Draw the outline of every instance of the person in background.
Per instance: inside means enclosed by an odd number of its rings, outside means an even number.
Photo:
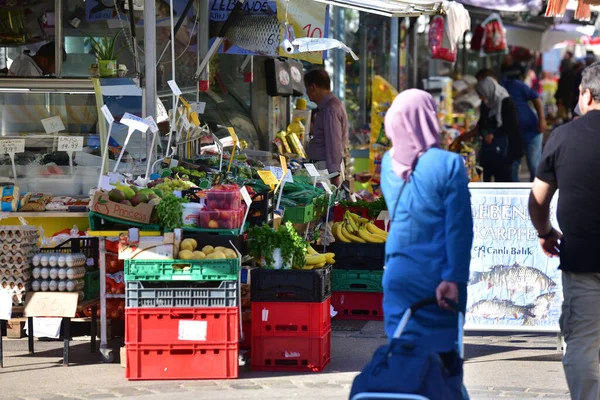
[[[588,51],[585,58],[583,63],[578,63],[575,68],[576,76],[573,88],[574,92],[574,97],[576,103],[579,98],[579,89],[582,79],[583,70],[587,67],[595,63],[596,61],[596,56],[592,51]]]
[[[509,77],[502,82],[502,86],[505,88],[515,104],[517,111],[519,125],[524,143],[528,169],[530,173],[530,181],[533,182],[535,175],[535,170],[541,157],[542,151],[543,134],[547,128],[543,104],[537,92],[532,89],[523,82],[524,75],[522,70],[518,69],[512,73],[505,75]],[[520,158],[513,162],[512,173],[512,182],[519,182],[519,170],[521,163]],[[535,109],[535,113],[529,104],[532,103]]]
[[[327,169],[329,173],[340,173],[337,177],[332,179],[331,183],[338,187],[341,186],[341,161],[349,159],[349,142],[348,119],[344,105],[331,91],[331,81],[327,72],[323,69],[316,69],[306,73],[304,79],[307,95],[311,101],[317,104],[317,110],[313,114],[313,123],[311,131],[311,139],[308,146],[307,154],[318,170]],[[346,160],[345,166],[349,164]]]
[[[568,120],[569,115],[568,115],[575,105],[575,101],[573,89],[576,78],[576,73],[574,69],[573,57],[573,53],[567,52],[561,63],[560,70],[560,77],[557,90],[555,96],[559,110],[559,114],[563,119]]]
[[[563,301],[560,328],[566,343],[566,351],[562,361],[572,400],[598,400],[600,396],[600,372],[598,358],[600,343],[600,268],[596,246],[600,240],[600,181],[597,176],[600,167],[598,127],[600,123],[600,64],[595,64],[586,68],[582,75],[578,105],[582,116],[554,130],[545,147],[529,199],[529,211],[532,222],[537,231],[543,251],[550,257],[560,257],[560,267],[562,274]],[[560,190],[557,213],[558,220],[562,233],[553,227],[550,218],[550,209],[553,197]]]
[[[479,121],[476,128],[467,136],[473,136],[478,132],[484,140],[480,159],[480,163],[484,170],[484,180],[489,183],[493,177],[496,182],[512,182],[512,173],[513,163],[523,157],[523,141],[519,124],[517,109],[515,103],[506,90],[490,76],[477,83],[476,90],[485,106],[481,109]]]
[[[8,74],[9,77],[40,77],[47,75],[55,74],[55,42],[50,42],[39,48],[39,49],[32,57],[26,52],[16,57],[11,64]],[[66,53],[63,53],[63,61],[66,61]]]
[[[419,342],[441,353],[450,353],[457,341],[458,315],[448,311],[449,305],[442,299],[447,298],[457,303],[463,313],[466,307],[473,228],[467,172],[460,154],[445,151],[440,148],[441,137],[435,102],[429,93],[416,89],[409,89],[398,95],[387,112],[385,119],[385,131],[393,146],[383,157],[381,173],[381,186],[391,217],[389,236],[386,245],[386,267],[383,278],[384,298],[383,302],[385,331],[390,341],[406,309],[417,302],[433,296],[437,297],[439,307],[427,307],[413,315],[401,336],[410,340],[419,338]],[[463,386],[463,398],[469,398]]]

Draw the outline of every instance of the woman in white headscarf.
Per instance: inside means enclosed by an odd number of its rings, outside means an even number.
[[[493,177],[496,182],[512,182],[512,166],[515,161],[521,159],[524,151],[522,135],[519,125],[516,105],[506,90],[491,77],[487,77],[477,84],[476,90],[486,107],[482,107],[482,112],[477,127],[484,140],[481,156],[480,163],[484,170],[484,181],[489,182]]]

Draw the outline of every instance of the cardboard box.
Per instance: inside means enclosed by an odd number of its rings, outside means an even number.
[[[127,368],[127,359],[126,346],[124,346],[120,348],[120,366],[123,368]]]
[[[26,336],[24,331],[26,320],[23,318],[15,318],[7,321],[7,338],[16,339],[20,339]]]
[[[176,258],[178,251],[179,241],[177,241],[174,233],[165,233],[163,236],[131,238],[131,235],[125,235],[120,239],[119,246],[119,259],[124,260],[132,259],[141,260],[171,260]]]
[[[96,191],[92,203],[91,210],[97,213],[124,220],[147,224],[151,224],[155,206],[153,205],[143,203],[134,207],[110,201],[107,193],[102,191]]]

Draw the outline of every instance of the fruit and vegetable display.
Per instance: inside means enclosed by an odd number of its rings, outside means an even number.
[[[369,219],[361,217],[346,210],[343,221],[334,223],[332,228],[335,239],[340,242],[347,243],[385,243],[387,240],[387,232],[379,228]]]
[[[293,177],[294,183],[286,183],[284,187],[280,205],[286,207],[295,207],[310,204],[312,200],[324,194],[325,190],[319,186],[314,187],[312,180],[310,177],[299,175],[294,175]]]
[[[210,260],[223,259],[234,259],[238,258],[238,254],[234,249],[221,246],[214,247],[210,245],[205,245],[201,249],[195,239],[184,239],[181,243],[179,249],[178,256],[177,258],[181,260],[201,260],[206,259]]]
[[[113,189],[108,192],[108,196],[110,201],[121,204],[135,207],[140,204],[145,203],[145,204],[158,205],[163,197],[163,191],[158,188],[154,189],[150,188],[140,188],[133,185],[127,186],[119,184]]]

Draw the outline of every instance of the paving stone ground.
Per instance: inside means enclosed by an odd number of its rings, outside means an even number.
[[[303,374],[252,372],[248,367],[241,367],[239,379],[224,381],[126,381],[123,369],[117,364],[97,363],[98,355],[90,355],[87,342],[74,341],[71,356],[72,365],[65,369],[61,364],[61,342],[36,342],[36,356],[27,355],[27,340],[4,340],[4,369],[0,369],[0,399],[23,400],[53,400],[122,399],[169,400],[204,399],[208,400],[251,399],[348,399],[352,380],[379,346],[385,342],[382,323],[371,322],[359,331],[334,331],[332,335],[332,364],[321,374]],[[472,399],[529,399],[534,398],[569,399],[561,363],[561,353],[556,350],[556,338],[551,335],[526,334],[470,333],[465,340],[465,382]]]

